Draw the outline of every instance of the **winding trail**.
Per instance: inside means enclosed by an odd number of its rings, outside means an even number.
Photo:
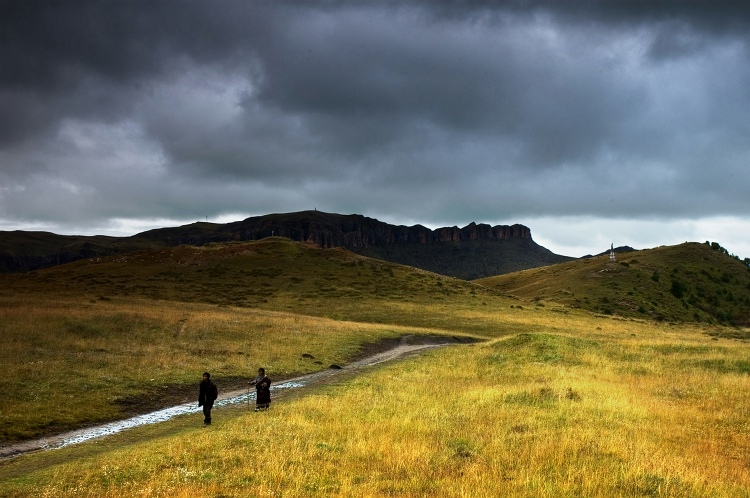
[[[109,436],[132,428],[166,421],[181,415],[201,412],[202,410],[194,401],[162,409],[122,420],[42,438],[31,440],[0,448],[0,460],[38,451],[55,449],[77,444],[93,439]],[[337,368],[333,367],[325,370],[286,380],[271,387],[273,392],[302,388],[322,383],[357,370],[400,358],[419,351],[457,343],[462,341],[447,337],[441,338],[421,339],[415,342],[409,341],[415,336],[408,336],[401,339],[398,345],[386,351],[369,356]],[[218,407],[250,403],[257,395],[252,391],[242,390],[228,392],[219,396],[214,407]]]

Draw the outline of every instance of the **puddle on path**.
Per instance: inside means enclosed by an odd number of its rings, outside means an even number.
[[[115,434],[136,427],[163,422],[181,415],[201,412],[202,408],[198,407],[196,401],[159,410],[127,419],[54,436],[25,442],[6,447],[0,448],[0,460],[36,451],[56,449]],[[447,345],[453,341],[435,343],[409,344],[403,343],[388,351],[371,356],[336,369],[331,369],[288,380],[271,386],[271,390],[276,392],[283,390],[301,388],[342,373],[392,360],[417,351]],[[256,395],[255,390],[248,391],[236,391],[228,393],[218,399],[214,406],[220,407],[254,402]]]
[[[58,437],[54,443],[46,445],[46,449],[60,448],[93,439],[118,433],[124,430],[140,426],[162,422],[177,416],[193,413],[202,412],[202,408],[197,406],[197,402],[184,404],[160,410],[128,419],[86,429]],[[256,392],[251,392],[219,400],[214,404],[214,408],[236,404],[249,403],[255,400]],[[271,391],[277,391],[283,389],[302,387],[306,384],[302,382],[285,382],[275,386],[271,385]]]

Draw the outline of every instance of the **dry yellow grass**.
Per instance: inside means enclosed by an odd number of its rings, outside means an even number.
[[[193,398],[202,372],[208,370],[226,386],[254,376],[258,367],[263,366],[278,379],[327,368],[331,363],[343,363],[357,355],[363,344],[374,343],[385,338],[420,332],[412,328],[348,322],[269,311],[156,301],[132,300],[91,303],[74,299],[40,301],[4,299],[0,306],[0,335],[3,339],[0,362],[8,374],[0,378],[0,389],[6,401],[0,408],[0,440],[5,443],[122,417],[130,410]],[[306,353],[313,356],[315,360],[301,357]]]
[[[19,496],[279,496],[458,496],[601,496],[748,496],[750,489],[750,378],[747,371],[748,343],[712,340],[702,330],[568,316],[565,328],[553,321],[530,324],[530,331],[472,346],[452,346],[398,363],[380,366],[362,375],[278,403],[267,413],[224,412],[222,422],[209,430],[187,428],[177,420],[178,431],[68,462],[44,465],[44,455],[34,455],[6,467],[5,472],[28,465],[37,471],[14,474],[0,489]]]

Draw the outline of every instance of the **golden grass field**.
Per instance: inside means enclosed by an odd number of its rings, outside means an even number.
[[[408,334],[469,335],[484,342],[446,346],[398,361],[374,366],[359,374],[292,393],[275,401],[268,412],[255,413],[242,406],[217,409],[212,427],[203,430],[200,413],[70,447],[24,455],[0,462],[0,496],[182,497],[311,496],[559,497],[663,496],[750,497],[750,344],[743,338],[747,331],[712,324],[660,322],[593,314],[547,302],[540,306],[483,290],[476,285],[437,277],[395,266],[372,286],[401,285],[400,299],[385,292],[368,296],[362,275],[369,273],[367,261],[336,274],[329,294],[313,296],[310,287],[296,290],[309,296],[294,310],[293,286],[268,293],[265,303],[246,306],[201,303],[199,299],[153,299],[109,292],[103,301],[79,293],[55,293],[15,276],[0,294],[0,331],[6,345],[0,354],[6,373],[0,385],[8,400],[0,409],[4,442],[120,417],[140,398],[167,399],[166,391],[177,391],[193,399],[203,370],[210,370],[221,387],[251,376],[262,365],[275,380],[324,368],[330,363],[344,363],[361,354],[364,345]],[[330,295],[347,286],[347,270],[360,291],[355,298]],[[44,277],[33,276],[63,282],[64,276]],[[309,352],[320,364],[300,356]]]

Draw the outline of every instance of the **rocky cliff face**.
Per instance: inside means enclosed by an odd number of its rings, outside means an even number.
[[[411,226],[393,225],[360,215],[343,215],[311,211],[260,216],[228,224],[196,223],[180,227],[156,229],[125,238],[109,237],[79,238],[49,234],[32,234],[28,232],[0,232],[0,272],[26,271],[85,258],[106,256],[135,250],[180,245],[203,245],[216,242],[251,241],[273,236],[285,237],[295,241],[313,243],[323,248],[343,247],[360,254],[464,279],[473,279],[556,263],[572,259],[554,254],[533,242],[529,228],[519,224],[494,226],[472,223],[462,228],[448,227],[432,230],[420,225]]]
[[[504,240],[512,238],[531,239],[530,229],[522,225],[502,226],[494,226],[472,223],[463,228],[449,227],[432,230],[420,225],[410,226],[392,225],[360,215],[340,215],[324,213],[316,211],[307,211],[282,215],[271,215],[249,218],[240,222],[227,224],[229,239],[238,241],[255,240],[271,236],[282,236],[296,241],[311,242],[321,247],[344,247],[354,251],[369,247],[393,244],[431,244],[443,242],[457,242],[484,239]]]
[[[532,241],[530,229],[520,224],[491,226],[487,224],[471,223],[463,228],[447,227],[432,230],[420,225],[411,226],[393,225],[360,215],[343,215],[306,211],[297,213],[260,216],[229,224],[211,235],[212,240],[232,240],[239,241],[256,240],[271,236],[282,236],[296,241],[312,243],[324,248],[343,247],[360,254],[467,280],[486,277],[566,261],[572,258],[556,255]]]

